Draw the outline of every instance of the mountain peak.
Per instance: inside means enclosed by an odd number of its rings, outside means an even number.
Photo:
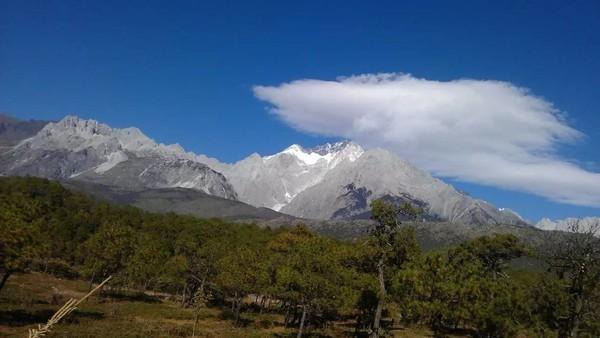
[[[83,119],[77,116],[71,115],[64,116],[64,118],[57,122],[47,124],[43,129],[48,135],[55,133],[63,133],[78,134],[83,137],[89,137],[93,135],[108,135],[112,132],[112,128],[107,125],[91,119]]]
[[[341,151],[348,147],[357,148],[363,149],[359,145],[353,142],[348,140],[338,142],[334,143],[328,143],[321,145],[308,149],[309,152],[313,152],[321,155],[325,155],[331,153],[336,153]]]
[[[364,153],[364,149],[352,141],[341,141],[343,142],[328,143],[311,148],[305,148],[297,144],[293,144],[281,152],[276,154],[264,157],[265,160],[267,160],[278,157],[285,154],[295,157],[301,165],[311,166],[319,163],[323,163],[331,167],[335,166],[343,160],[347,159],[350,161],[354,161]]]

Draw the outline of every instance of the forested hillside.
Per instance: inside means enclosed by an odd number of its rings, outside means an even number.
[[[447,249],[423,252],[416,241],[414,229],[407,223],[398,223],[399,213],[405,219],[416,215],[420,211],[407,205],[399,209],[383,201],[373,204],[372,217],[378,224],[370,236],[352,241],[338,241],[314,233],[306,226],[282,227],[274,230],[250,224],[234,224],[215,219],[207,220],[182,215],[149,213],[133,207],[114,206],[65,189],[58,183],[36,178],[0,178],[0,271],[2,275],[0,295],[6,291],[3,287],[12,274],[37,271],[69,279],[83,279],[92,285],[112,274],[111,292],[160,292],[173,295],[181,307],[196,309],[220,309],[224,319],[237,326],[246,326],[245,313],[277,313],[283,317],[282,326],[294,328],[295,334],[316,334],[332,323],[351,323],[357,335],[383,336],[400,323],[410,327],[426,326],[439,336],[450,334],[484,337],[576,337],[599,337],[600,330],[600,242],[590,234],[560,236],[560,242],[551,243],[552,250],[539,251],[525,245],[512,235],[500,234],[481,237]],[[546,263],[540,271],[519,270],[509,265],[512,260],[528,256],[535,257]]]

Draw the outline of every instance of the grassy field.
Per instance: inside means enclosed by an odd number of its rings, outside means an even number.
[[[132,297],[120,294],[116,296],[93,296],[63,322],[56,327],[50,336],[55,337],[191,337],[196,316],[195,310],[181,308],[175,301],[148,295]],[[0,337],[27,337],[27,329],[46,321],[69,297],[78,298],[87,292],[88,286],[85,282],[61,279],[42,273],[12,275],[0,294]],[[204,308],[199,311],[195,337],[295,337],[295,330],[282,327],[283,316],[271,313],[265,314],[246,312],[241,314],[245,327],[235,327],[231,321],[223,318],[223,311],[219,308]],[[335,323],[330,328],[311,332],[308,336],[319,337],[353,337],[353,329],[351,324]],[[395,328],[392,333],[394,337],[432,337],[428,330]]]

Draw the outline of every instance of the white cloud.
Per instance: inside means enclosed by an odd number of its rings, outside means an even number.
[[[273,113],[287,123],[300,130],[323,135],[349,138],[370,147],[382,147],[393,151],[436,175],[536,194],[556,201],[579,205],[600,206],[600,173],[590,172],[558,156],[555,151],[557,145],[579,141],[584,135],[567,124],[560,113],[551,103],[507,82],[462,79],[447,82],[427,80],[401,74],[366,74],[329,81],[306,79],[274,86],[254,86],[256,97],[271,104]]]

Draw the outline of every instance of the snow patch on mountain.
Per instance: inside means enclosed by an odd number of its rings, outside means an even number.
[[[354,143],[347,141],[334,143],[334,144],[328,143],[324,145],[313,148],[305,149],[299,145],[295,144],[292,145],[281,152],[273,155],[263,157],[263,160],[268,161],[285,154],[295,157],[300,163],[306,166],[315,166],[320,162],[326,164],[329,169],[333,168],[342,160],[348,160],[352,162],[356,160],[364,151],[361,147]]]

